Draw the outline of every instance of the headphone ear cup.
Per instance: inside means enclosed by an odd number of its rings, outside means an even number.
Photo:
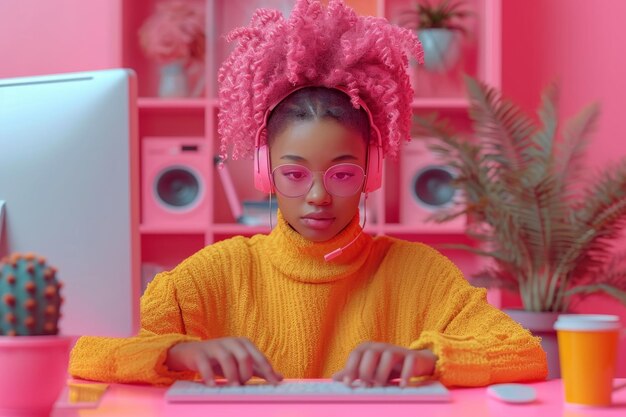
[[[365,192],[372,192],[378,189],[382,186],[382,161],[381,148],[376,144],[370,144],[368,151],[368,161],[367,166],[366,177]]]
[[[254,153],[254,184],[256,189],[268,194],[274,191],[273,190],[270,175],[269,154],[267,145],[258,146],[257,152]]]

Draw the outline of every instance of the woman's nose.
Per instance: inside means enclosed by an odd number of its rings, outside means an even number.
[[[325,205],[330,203],[332,198],[330,194],[326,189],[324,184],[323,177],[315,175],[310,189],[306,196],[308,204],[319,205]]]

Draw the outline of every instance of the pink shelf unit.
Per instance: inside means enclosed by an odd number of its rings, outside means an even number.
[[[142,149],[150,138],[179,137],[204,137],[215,156],[218,152],[217,116],[219,109],[217,86],[217,70],[233,46],[226,44],[223,36],[235,27],[247,24],[256,7],[270,7],[289,11],[291,2],[284,0],[206,0],[206,97],[189,99],[163,99],[157,97],[159,66],[145,57],[139,46],[137,32],[145,19],[149,16],[158,0],[135,1],[122,0],[122,64],[137,71],[139,82],[139,127]],[[463,41],[463,54],[457,66],[445,74],[429,73],[422,68],[417,69],[417,82],[415,98],[411,106],[415,114],[439,113],[450,118],[455,125],[469,128],[468,105],[461,77],[465,72],[494,86],[500,87],[501,55],[500,50],[501,0],[467,0],[466,4],[474,13],[467,21],[468,36]],[[248,226],[237,223],[228,203],[227,195],[214,167],[206,175],[208,207],[207,225],[175,227],[175,218],[165,226],[141,225],[143,261],[171,263],[172,259],[180,260],[206,245],[236,235],[250,235],[269,232],[269,226]],[[399,161],[387,160],[385,164],[383,189],[371,195],[368,201],[368,222],[365,230],[373,235],[390,234],[413,240],[431,239],[434,233],[447,241],[464,238],[463,230],[438,229],[435,224],[404,224],[400,218],[400,203],[405,193],[401,184],[402,168]],[[380,16],[394,23],[402,10],[415,7],[416,0],[346,0],[358,13]],[[267,198],[252,187],[252,161],[228,161],[235,192],[240,200],[259,200]],[[164,242],[170,235],[177,244],[167,246]],[[208,158],[207,165],[214,162]]]
[[[200,109],[204,110],[207,105],[207,100],[203,99],[184,98],[182,99],[165,99],[149,97],[143,97],[138,99],[138,105],[140,109]]]

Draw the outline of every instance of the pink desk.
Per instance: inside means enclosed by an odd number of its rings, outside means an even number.
[[[474,416],[521,417],[546,416],[551,417],[626,416],[626,388],[613,394],[614,405],[610,408],[598,409],[587,409],[564,405],[561,380],[530,384],[537,389],[538,400],[535,404],[518,405],[506,404],[487,397],[484,388],[473,388],[453,389],[451,403],[413,404],[404,405],[390,404],[266,404],[169,404],[163,398],[166,388],[114,384],[110,386],[96,409],[73,409],[56,407],[50,417],[85,416],[129,416],[136,417],[171,416],[175,417],[214,416],[296,417],[313,416],[331,417],[336,416],[377,416],[399,417],[403,416],[420,417],[432,416],[469,417]],[[626,382],[626,379],[619,379],[620,383]]]

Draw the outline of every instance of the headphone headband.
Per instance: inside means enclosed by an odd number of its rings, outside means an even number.
[[[319,87],[315,85],[302,85],[292,89],[267,108],[263,118],[263,122],[257,131],[255,137],[254,164],[254,183],[256,188],[264,192],[269,193],[273,191],[273,188],[270,171],[269,151],[266,143],[261,144],[262,137],[266,131],[268,120],[272,111],[285,99],[293,93],[299,90],[310,87]],[[376,144],[368,144],[366,167],[366,179],[364,189],[365,192],[370,192],[380,188],[382,181],[382,162],[383,158],[382,149],[382,137],[378,128],[374,123],[372,114],[368,107],[358,95],[357,98],[357,103],[367,114],[370,126],[376,137]],[[345,87],[339,86],[333,87],[325,87],[340,91],[349,96],[349,92]]]
[[[255,138],[255,149],[258,149],[261,145],[260,141],[263,132],[267,127],[268,120],[271,113],[280,103],[296,91],[311,87],[323,87],[343,92],[350,97],[349,92],[345,87],[337,86],[330,87],[313,85],[302,85],[292,89],[278,99],[267,108],[263,118],[263,122],[257,131]],[[382,149],[382,137],[378,128],[375,124],[370,110],[363,100],[357,95],[357,104],[366,112],[370,126],[374,132],[376,137],[377,146]]]

